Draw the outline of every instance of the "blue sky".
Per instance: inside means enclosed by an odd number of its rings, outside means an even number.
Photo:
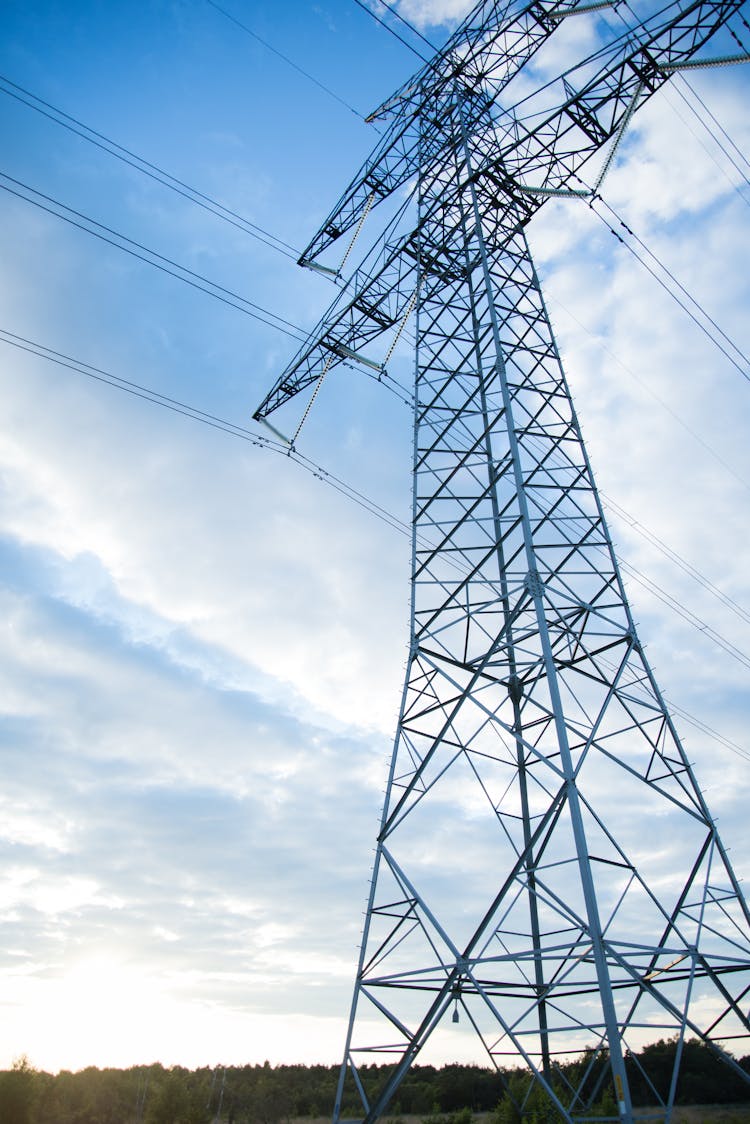
[[[23,1052],[44,1069],[160,1061],[187,1064],[339,1060],[408,636],[408,540],[291,461],[2,344],[0,348],[0,734],[4,782],[0,791],[0,1066]],[[746,826],[750,627],[747,524],[750,499],[749,384],[729,362],[585,205],[560,200],[544,209],[529,231],[599,484],[605,495],[641,634],[740,874],[750,871]],[[376,139],[353,109],[366,114],[406,78],[420,61],[351,0],[221,5],[347,103],[321,89],[204,0],[124,6],[30,2],[4,5],[0,74],[301,249],[315,231]],[[243,426],[297,346],[295,340],[131,257],[3,190],[0,327]],[[0,99],[4,173],[309,330],[331,300],[330,284],[46,119],[6,92]],[[750,192],[741,177],[684,102],[676,83],[639,113],[603,190],[606,200],[747,354]],[[410,419],[403,405],[364,375],[345,370],[328,378],[300,439],[300,450],[403,519],[409,512]],[[691,75],[691,84],[742,152],[750,155],[749,74],[737,67]],[[439,44],[467,4],[403,0],[399,8]],[[596,42],[596,23],[566,28],[548,66]],[[654,544],[653,536],[718,588],[723,601]],[[443,1057],[469,1057],[467,1045],[448,1034]],[[669,593],[691,624],[643,583],[643,577]],[[410,377],[405,346],[397,370]]]

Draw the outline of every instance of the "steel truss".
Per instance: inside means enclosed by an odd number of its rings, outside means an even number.
[[[481,2],[442,53],[382,109],[395,117],[390,129],[303,256],[303,263],[327,270],[316,258],[393,189],[416,175],[418,215],[413,230],[386,238],[358,270],[255,415],[262,418],[306,388],[315,387],[335,362],[380,364],[361,350],[383,335],[387,347],[415,305],[417,345],[415,403],[412,616],[409,662],[382,817],[334,1121],[350,1084],[368,1124],[382,1115],[421,1048],[446,1016],[472,1028],[489,1063],[501,1068],[525,1060],[531,1079],[516,1107],[545,1102],[552,1119],[583,1120],[611,1088],[621,1121],[638,1120],[628,1089],[638,1050],[658,1037],[678,1040],[670,1088],[652,1088],[657,1120],[670,1120],[683,1042],[696,1036],[746,1079],[732,1055],[748,1051],[750,972],[750,915],[719,836],[639,643],[525,235],[526,223],[553,191],[585,191],[578,177],[584,162],[617,140],[637,106],[704,45],[740,6],[736,3],[673,4],[559,80],[545,117],[496,112],[496,98],[572,7],[538,1],[520,9]],[[362,1061],[390,1063],[374,1097],[360,1076]],[[588,1047],[587,1064],[561,1069]]]

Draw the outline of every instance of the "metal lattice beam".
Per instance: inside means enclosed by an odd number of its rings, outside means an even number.
[[[526,1062],[531,1084],[527,1099],[566,1121],[586,1118],[609,1085],[625,1124],[639,1118],[629,1092],[630,1059],[650,1037],[697,1037],[742,1075],[728,1050],[749,1038],[750,912],[637,636],[526,237],[525,226],[553,192],[583,191],[579,177],[587,161],[614,144],[639,106],[703,47],[741,6],[738,2],[673,3],[546,87],[547,111],[499,110],[497,98],[572,7],[540,1],[517,10],[482,2],[437,57],[382,108],[394,118],[388,133],[304,253],[309,264],[398,186],[415,177],[417,216],[405,233],[395,224],[361,266],[256,413],[262,419],[322,378],[337,362],[381,366],[373,345],[387,347],[416,305],[411,649],[381,824],[334,1120],[338,1122],[345,1096],[354,1095],[368,1124],[384,1112],[409,1067],[449,1011],[462,1018],[492,1065]],[[373,1100],[368,1097],[358,1061],[384,1058],[392,1062]],[[668,1122],[677,1087],[679,1048],[670,1089],[661,1091],[661,1121]],[[592,1060],[574,1072],[560,1067],[589,1046]],[[469,809],[472,832],[464,833],[454,805]],[[606,1080],[593,1063],[605,1059]]]

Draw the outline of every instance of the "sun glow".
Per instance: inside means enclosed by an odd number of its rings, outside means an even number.
[[[186,981],[139,973],[114,956],[99,955],[76,963],[59,979],[18,973],[2,982],[4,1000],[0,1009],[0,1068],[9,1067],[14,1059],[25,1052],[33,1066],[51,1072],[82,1069],[88,1066],[125,1068],[154,1062],[192,1067],[221,1064],[255,1064],[268,1059],[275,1065],[287,1059],[290,1052],[301,1062],[317,1063],[339,1055],[343,1041],[342,1019],[313,1018],[303,1015],[262,1014],[229,1009],[218,1003],[184,999]]]
[[[77,962],[64,976],[54,979],[40,975],[33,979],[18,977],[9,982],[8,1005],[14,1006],[13,1017],[6,1021],[5,1037],[14,1039],[2,1043],[2,1053],[14,1056],[25,1050],[34,1064],[50,1070],[79,1068],[86,1065],[127,1065],[143,1060],[144,1048],[148,1049],[155,1025],[163,1026],[162,1019],[168,1004],[153,981],[134,972],[116,958],[103,955]]]

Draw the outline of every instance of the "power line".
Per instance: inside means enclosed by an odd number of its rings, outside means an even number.
[[[673,420],[712,457],[729,474],[744,488],[750,491],[750,482],[740,475],[699,433],[686,423],[667,401],[658,394],[652,384],[643,379],[630,367],[625,363],[566,306],[558,297],[548,298],[548,303],[556,304],[573,321],[595,341],[600,349],[604,352],[668,413]]]
[[[658,257],[609,204],[599,194],[595,194],[590,204],[592,210],[612,234],[637,260],[739,372],[746,380],[750,382],[750,359],[734,342],[715,320]],[[655,265],[656,270],[642,257],[629,241],[620,234],[597,209],[598,202],[602,204],[628,236],[636,242]],[[720,142],[706,126],[708,132],[746,182],[750,182]],[[630,28],[621,11],[616,7],[616,14],[628,32]],[[721,130],[743,159],[742,155],[725,130]],[[625,6],[637,22],[639,20],[626,0]],[[681,94],[687,104],[700,120],[700,115]],[[747,203],[747,201],[735,184],[731,185]],[[667,277],[673,288],[659,274],[658,269]],[[684,85],[694,93],[691,86],[685,80]],[[709,112],[699,97],[695,94],[701,105]],[[717,126],[721,128],[715,118],[711,115]],[[723,342],[716,338],[717,333]],[[680,297],[675,289],[686,299]],[[698,316],[692,309],[697,309]]]
[[[260,445],[277,444],[264,437],[256,435],[212,414],[200,410],[176,399],[162,395],[150,388],[115,375],[100,368],[7,330],[0,327],[0,341],[94,380],[171,411],[191,418],[235,436],[239,436]]]
[[[0,341],[21,350],[154,405],[186,417],[257,447],[280,453],[332,488],[406,537],[411,533],[409,525],[366,495],[293,448],[213,414],[201,410],[182,401],[162,394],[134,381],[128,380],[22,336],[0,328]]]
[[[277,316],[273,313],[266,309],[263,309],[262,306],[255,305],[251,302],[246,301],[245,298],[240,297],[236,294],[231,293],[231,291],[224,289],[220,286],[215,285],[215,283],[208,281],[208,279],[202,277],[198,274],[196,274],[189,270],[184,269],[184,267],[180,266],[176,263],[171,261],[170,259],[164,258],[160,255],[156,254],[152,251],[145,247],[140,246],[140,244],[132,242],[132,240],[128,239],[107,227],[104,227],[100,224],[93,222],[95,221],[86,217],[88,216],[83,216],[78,212],[74,212],[69,208],[65,208],[64,204],[61,204],[54,200],[51,200],[50,197],[45,196],[41,196],[42,193],[34,192],[34,189],[29,188],[25,185],[19,185],[19,186],[23,187],[27,190],[31,191],[35,194],[42,198],[46,199],[50,202],[54,203],[54,205],[63,208],[73,214],[77,215],[85,221],[95,226],[99,227],[99,229],[107,231],[112,234],[116,237],[131,244],[131,245],[136,246],[141,249],[146,253],[151,255],[156,258],[160,259],[161,261],[166,262],[171,265],[175,268],[181,271],[191,275],[191,276],[204,282],[208,285],[214,288],[219,289],[231,297],[242,302],[244,304],[248,304],[250,305],[260,312],[268,316],[272,317],[276,320],[279,320],[289,325],[295,332],[302,333],[302,329],[292,324],[288,321],[283,321],[283,319]],[[674,277],[658,260],[645,245],[626,225],[622,220],[619,220],[628,232],[630,234],[638,241],[645,251],[664,271],[667,275],[689,298],[699,309],[706,317],[709,321],[730,344],[737,350],[739,354],[742,354],[736,347],[729,338],[726,334],[721,331],[716,324],[715,321],[711,320],[700,306],[687,292]],[[311,76],[306,74],[307,73],[303,71],[288,59],[273,48],[263,40],[253,32],[246,28],[245,28],[240,24],[243,29],[253,36],[258,39],[272,50],[282,58],[304,74],[311,79]],[[234,427],[230,430],[225,428],[227,426],[231,426],[231,423],[227,423],[220,420],[222,419],[214,419],[213,422],[206,421],[205,424],[211,424],[220,425],[220,427],[225,429],[226,432],[234,432],[234,435],[239,436],[240,434],[240,427]],[[174,400],[172,400],[173,404],[167,408],[177,409],[177,412],[182,412],[189,411],[192,409],[184,404],[180,403],[174,403]],[[236,20],[230,15],[218,6],[220,5],[214,3],[213,0],[207,0],[208,4],[209,3],[228,18],[232,20],[236,23],[240,22]],[[251,435],[249,431],[243,431],[246,435],[246,439],[253,438],[253,443],[260,445],[267,444],[262,441],[256,439]],[[133,390],[128,391],[131,393],[137,393],[141,397],[146,397],[147,393],[144,389],[145,388],[141,388],[137,391]],[[156,398],[161,398],[161,396],[151,397],[149,395],[148,400],[153,401],[157,404],[166,405],[166,401],[161,401],[157,402]],[[700,631],[705,631],[705,629],[700,622],[696,620],[698,619],[694,617],[694,621],[697,621],[696,627],[699,627]],[[392,10],[393,14],[398,15],[398,13],[387,4],[385,4],[385,0],[381,0],[389,10]],[[404,529],[406,525],[401,525],[398,529],[402,531],[402,533],[408,533],[408,528]],[[148,264],[152,264],[156,265],[156,262],[152,261],[148,261],[145,257],[140,259],[148,262]],[[289,456],[288,450],[280,448],[276,451],[284,451]],[[172,276],[178,276],[170,270],[163,270],[166,272],[171,273]],[[63,215],[58,215],[58,217],[64,218],[66,222],[67,221],[71,221]],[[262,320],[262,322],[266,323],[270,322],[262,319],[262,316],[257,316],[257,318]],[[113,245],[116,245],[116,243],[112,242],[108,239],[103,239]],[[217,294],[213,292],[210,292],[209,295],[217,296]],[[639,261],[643,261],[637,254],[635,255]],[[359,2],[360,0],[355,1],[360,4],[361,8],[365,6]],[[96,234],[96,232],[92,230],[88,230],[88,232]],[[123,246],[118,246],[118,248],[125,249],[127,248]],[[190,412],[189,416],[195,416],[193,412]],[[205,419],[211,417],[211,415],[205,415]],[[324,471],[317,466],[317,471]],[[36,201],[28,199],[30,200],[26,200],[33,203]],[[10,181],[18,184],[20,181]],[[301,335],[295,338],[305,338]],[[11,192],[14,194],[20,194],[17,192]],[[77,226],[81,225],[77,223],[73,224]],[[140,257],[140,255],[136,254],[135,257]],[[185,280],[184,276],[179,279]],[[292,335],[292,332],[288,332],[287,334]],[[612,210],[613,216],[616,213]],[[6,90],[2,92],[10,93]],[[45,211],[50,209],[45,207]],[[41,354],[41,352],[36,352],[36,354]],[[739,652],[736,648],[734,652]],[[277,324],[271,326],[275,326],[278,327],[278,324]],[[620,217],[615,215],[616,219]],[[275,236],[271,235],[269,236],[275,238]],[[280,330],[284,331],[285,329],[281,328]],[[724,352],[725,356],[727,353],[725,350]],[[196,417],[195,420],[201,420]],[[87,228],[81,227],[82,230]],[[132,251],[126,250],[127,253]],[[375,15],[371,11],[370,14]],[[659,589],[659,587],[655,587],[653,588]],[[10,180],[10,177],[5,177]],[[100,237],[100,234],[95,236]],[[683,309],[686,306],[682,305]],[[382,23],[384,21],[377,21]],[[387,29],[392,30],[391,27]],[[315,78],[311,80],[316,81]],[[316,84],[321,85],[320,82]],[[33,109],[37,107],[32,106]],[[66,125],[65,128],[70,127]],[[7,191],[11,189],[6,188]],[[35,203],[36,206],[40,204]],[[607,220],[602,219],[603,222]],[[663,281],[659,283],[664,284]],[[742,358],[746,360],[745,356]],[[425,57],[420,55],[421,58]],[[388,26],[385,23],[384,26]],[[326,91],[330,93],[332,91]],[[351,109],[353,107],[347,107]],[[58,122],[62,124],[64,122]],[[77,130],[71,130],[75,132]],[[54,211],[49,213],[55,213]],[[634,252],[631,248],[631,252]],[[288,256],[292,256],[290,253]],[[207,289],[202,291],[208,291]],[[219,299],[223,299],[220,296]],[[247,311],[244,308],[243,311]],[[252,312],[250,315],[254,315]],[[6,340],[5,342],[11,342]],[[17,343],[16,346],[20,346]],[[721,347],[720,350],[724,350]],[[48,358],[50,356],[44,356]],[[71,369],[77,369],[76,367]],[[109,381],[108,379],[103,381]],[[115,385],[113,382],[111,385]],[[694,315],[692,318],[695,319]],[[327,87],[322,87],[325,89]],[[11,96],[16,96],[15,94]],[[18,100],[23,100],[22,98]],[[356,113],[353,109],[352,111]],[[89,137],[85,139],[90,139]],[[96,143],[95,141],[91,143]],[[126,149],[122,151],[127,151]],[[159,268],[163,267],[157,266]],[[200,287],[199,285],[195,287]],[[84,371],[80,373],[85,373]],[[743,653],[738,653],[741,655]],[[35,95],[31,95],[32,97]],[[28,102],[25,104],[29,104]],[[613,210],[611,208],[608,209]],[[233,307],[237,307],[236,305]],[[689,313],[691,316],[693,315]],[[705,327],[703,330],[705,331]],[[735,362],[735,366],[737,365]],[[747,375],[744,377],[748,377]],[[665,591],[661,591],[662,593]],[[665,596],[669,596],[668,594]],[[24,198],[23,196],[20,197]],[[49,116],[49,114],[46,115]],[[602,218],[602,216],[599,217]],[[648,266],[645,267],[648,268]]]
[[[628,225],[601,196],[597,195],[590,205],[593,212],[604,224],[613,236],[625,247],[689,317],[700,330],[738,371],[746,381],[750,381],[750,359],[731,339],[696,299],[646,244]],[[597,209],[597,203],[601,203],[610,213],[622,229],[643,249],[645,253],[666,276],[675,288],[671,288],[657,270],[644,259],[627,239],[621,235]],[[726,343],[722,343],[691,309],[690,304]],[[684,301],[678,294],[675,289],[684,295]],[[734,355],[740,357],[740,363]]]
[[[86,216],[72,210],[59,202],[41,194],[0,172],[0,176],[41,197],[92,225],[98,227],[99,231],[104,230],[132,246],[144,251],[150,258],[131,249],[126,245],[122,245],[80,223],[41,204],[2,184],[0,187],[14,194],[71,223],[75,226],[101,238],[106,242],[119,248],[141,260],[156,267],[167,273],[216,298],[231,306],[243,311],[264,323],[302,341],[306,338],[303,330],[299,327],[269,311],[224,288],[164,257],[112,230],[97,223]],[[624,567],[632,573],[653,593],[701,631],[708,635],[726,651],[735,658],[739,659],[750,667],[750,661],[733,645],[726,641],[692,614],[685,610],[663,590],[637,571],[632,567]],[[707,589],[710,584],[705,578],[703,583]],[[274,317],[272,321],[265,317]],[[282,327],[285,323],[288,327]],[[175,268],[166,268],[170,266]]]
[[[745,669],[750,671],[750,657],[698,617],[689,609],[641,571],[631,564],[620,559],[619,563],[622,570],[633,577],[659,600],[670,608],[680,617],[742,665]]]
[[[707,132],[709,137],[723,154],[747,186],[750,186],[750,180],[731,153],[723,143],[717,133],[722,134],[741,161],[750,167],[750,163],[685,76],[677,73],[673,80],[673,89]],[[721,172],[746,205],[750,206],[750,200],[743,193],[740,186],[736,184],[693,130],[665,93],[665,101],[695,138],[715,165]],[[711,128],[686,96],[680,85],[689,91],[702,108],[705,115],[710,118],[715,128]],[[632,28],[625,18],[620,5],[616,5],[614,11],[617,17],[627,30],[631,32]],[[641,22],[628,1],[623,0],[624,5],[637,25]],[[728,23],[728,28],[746,55],[747,52]],[[602,12],[602,18],[613,31],[612,23],[608,18],[606,12]],[[743,23],[747,26],[746,20],[740,16]]]
[[[633,565],[618,557],[619,569],[628,574],[660,601],[707,638],[750,671],[750,657],[698,617],[678,600]],[[609,502],[608,506],[618,510],[619,514],[627,519],[632,527],[641,534],[662,553],[714,596],[719,596],[719,592],[714,585],[697,570],[664,544],[657,536],[645,533],[645,527],[641,530],[639,524],[616,504]],[[563,455],[556,451],[549,458],[552,463],[564,468],[567,463]],[[730,599],[726,601],[734,606],[744,620],[750,621],[750,614]],[[541,439],[531,437],[529,442],[541,448]],[[604,546],[600,546],[599,551],[605,556],[609,556],[609,550]]]
[[[671,715],[679,715],[681,719],[687,722],[716,741],[730,751],[750,763],[750,751],[746,748],[719,733],[706,723],[664,696]],[[619,667],[605,656],[601,656],[601,664],[610,670],[613,674],[617,674]],[[633,684],[634,689],[639,690],[642,686]]]
[[[415,35],[421,39],[431,51],[436,51],[439,49],[428,39],[408,20],[403,16],[389,0],[378,0],[386,8]]]
[[[260,43],[266,48],[346,108],[356,116],[363,120],[365,115],[361,113],[327,86],[301,67],[287,56],[213,0],[205,0],[209,5],[251,37]]]
[[[745,187],[750,186],[750,179],[737,160],[718,136],[713,131],[679,86],[674,86],[675,92],[705,131],[716,146],[740,177]],[[676,107],[672,105],[673,111],[693,136],[745,205],[750,206],[750,200],[739,184],[735,183],[730,175]],[[687,81],[683,80],[684,87],[696,98],[706,114],[711,117],[717,129],[721,131],[743,160],[744,158],[740,151]]]
[[[692,85],[688,81],[684,75],[677,75],[681,82],[690,92],[702,108],[706,116],[710,118],[717,131],[721,133],[731,148],[733,148],[738,157],[747,167],[750,172],[750,161],[727,132]],[[694,107],[690,106],[709,134],[713,139],[717,139],[714,132],[697,113]],[[723,150],[735,167],[738,167],[734,160],[722,145],[719,146]],[[750,182],[746,171],[741,173],[746,183]],[[690,104],[682,91],[678,91],[683,100]]]
[[[726,748],[746,761],[750,762],[750,752],[733,741],[720,734],[701,720],[670,700],[669,705],[670,710],[702,732],[707,734]]]
[[[377,15],[375,11],[360,0],[353,1],[364,11],[371,16],[374,20],[388,31],[419,58],[426,63],[430,60],[405,39],[389,24]],[[393,11],[389,5],[385,5],[389,10]],[[213,3],[213,0],[208,1]]]
[[[709,127],[693,105],[689,101],[678,84],[673,85],[674,90],[692,112],[714,142],[739,174],[746,184],[750,185],[747,175],[740,167],[716,134],[716,131],[722,134],[730,146],[734,149],[740,160],[750,167],[750,163],[685,76],[681,74],[675,74],[676,81],[687,89],[703,109],[705,115],[710,118],[716,130]],[[614,11],[621,23],[630,31],[632,30],[622,12],[620,5],[616,5]],[[624,0],[624,5],[637,25],[640,21],[628,0]],[[734,190],[736,190],[744,202],[748,201],[735,183],[727,176]],[[748,53],[728,23],[728,30],[742,48],[744,54]],[[672,109],[688,128],[687,123],[672,104]],[[604,12],[602,17],[611,29],[613,25]],[[702,146],[714,163],[718,164],[702,143]],[[740,15],[741,22],[747,27],[747,21]],[[671,104],[667,98],[667,104]]]
[[[402,535],[411,536],[411,526],[352,486],[292,448],[212,414],[91,365],[4,329],[0,328],[0,341],[145,401],[244,441],[256,447],[282,454],[312,475]],[[750,667],[750,659],[734,646],[712,630],[634,567],[625,564],[624,569],[637,581],[706,637],[744,664]],[[720,743],[741,756],[748,758],[748,752],[681,708],[672,706],[673,710]]]
[[[186,184],[157,166],[142,158],[71,116],[8,79],[0,75],[0,92],[3,92],[43,114],[56,123],[68,129],[79,136],[147,175],[153,179],[207,210],[215,214],[257,238],[265,244],[277,250],[293,260],[297,260],[299,256],[299,251],[270,232],[252,223],[204,194]],[[646,252],[677,286],[691,303],[697,307],[701,313],[713,326],[726,341],[742,358],[750,366],[750,361],[739,350],[716,323],[694,299],[674,276],[666,268],[645,244],[607,203],[602,200],[604,204],[621,225],[643,248]],[[675,295],[671,293],[673,297],[701,329],[716,345],[746,378],[750,377],[727,352],[722,345],[716,342],[707,330]],[[612,228],[608,226],[610,230],[648,270],[658,283],[669,292],[669,288],[661,278],[641,260],[639,256]],[[384,0],[378,0],[383,4],[407,26],[412,27],[395,9]],[[234,22],[238,22],[211,0],[206,0]],[[355,1],[377,20],[374,13],[358,0]],[[274,314],[255,306],[259,311],[263,311],[274,318],[279,319]],[[248,29],[242,28],[255,37],[260,39],[256,34]],[[684,99],[693,112],[700,118],[694,108]],[[599,215],[600,219],[606,224],[606,219]],[[265,41],[259,40],[273,50]],[[706,112],[710,113],[702,101]],[[212,282],[208,282],[212,287],[216,287]],[[727,133],[722,129],[723,134],[728,137]],[[415,34],[421,34],[413,28]],[[688,86],[697,98],[697,94]],[[244,304],[253,302],[246,302],[240,297]],[[14,89],[7,89],[8,85]],[[716,120],[711,114],[712,120]],[[425,40],[430,46],[429,41]]]
[[[0,179],[5,179],[24,190],[17,190],[0,182],[0,189],[23,200],[143,262],[238,310],[302,343],[309,341],[309,334],[300,326],[219,284],[100,223],[0,171]],[[411,405],[411,397],[405,387],[385,371],[376,373],[368,371],[367,373],[407,405]],[[342,365],[350,368],[354,365],[344,360]],[[32,198],[23,192],[29,192],[38,198]],[[49,206],[39,200],[46,200]]]
[[[665,557],[746,623],[750,623],[750,612],[733,599],[724,594],[721,590],[695,567],[634,518],[618,504],[603,493],[599,493],[603,504],[611,510]],[[627,573],[659,600],[750,671],[750,657],[702,620],[669,593],[633,565],[618,557],[620,569]],[[552,462],[562,467],[567,463],[562,455],[557,452],[551,458]],[[531,438],[533,444],[540,445],[540,440]],[[606,553],[605,547],[601,547],[601,552]]]
[[[304,329],[256,303],[164,256],[75,210],[55,199],[40,192],[0,171],[0,177],[9,183],[0,183],[0,189],[23,200],[143,262],[167,274],[241,312],[302,342],[307,338]]]
[[[51,121],[145,175],[165,187],[295,261],[300,257],[299,251],[282,239],[154,164],[0,74],[0,91],[44,116]]]
[[[604,493],[600,493],[603,503],[633,530],[687,575],[694,580],[745,623],[750,624],[750,612],[740,604],[721,590],[694,566],[670,547],[660,538],[627,513],[621,506]]]

